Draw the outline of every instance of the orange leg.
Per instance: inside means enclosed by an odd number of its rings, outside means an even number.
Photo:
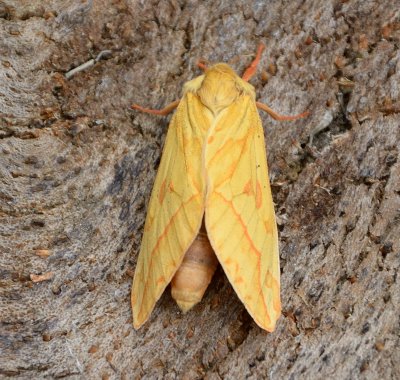
[[[255,74],[258,63],[259,64],[263,50],[265,49],[265,45],[261,43],[260,44],[258,47],[255,59],[253,61],[250,65],[245,71],[242,77],[243,80],[248,81],[249,81],[254,74]]]
[[[133,109],[139,110],[139,111],[151,114],[164,116],[167,115],[175,109],[179,104],[180,100],[176,100],[168,105],[164,108],[160,110],[145,108],[136,104],[134,104],[130,107]]]
[[[308,111],[303,112],[303,113],[291,116],[287,116],[281,115],[272,110],[271,108],[264,104],[259,102],[256,102],[256,106],[260,109],[267,112],[272,118],[278,121],[287,121],[294,120],[306,117],[311,113]]]

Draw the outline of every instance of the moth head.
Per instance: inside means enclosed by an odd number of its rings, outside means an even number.
[[[230,66],[224,63],[218,63],[206,69],[204,74],[190,81],[185,83],[183,93],[190,92],[196,94],[201,102],[215,115],[219,113],[234,102],[237,98],[244,94],[248,95],[255,99],[255,90],[253,86],[242,79],[236,73]]]
[[[204,78],[199,89],[197,90],[197,94],[204,105],[212,111],[215,116],[217,114],[222,110],[232,104],[242,92],[241,88],[237,84],[237,79],[240,79],[234,71],[229,65],[222,63],[218,63],[205,70]]]

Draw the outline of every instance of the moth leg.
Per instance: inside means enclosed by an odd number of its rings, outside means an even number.
[[[259,64],[263,50],[265,49],[265,45],[261,43],[260,43],[257,49],[257,51],[255,59],[253,61],[245,71],[242,77],[243,80],[245,81],[249,81],[254,74],[255,74],[258,63]]]
[[[311,113],[308,111],[303,112],[303,113],[291,116],[280,115],[274,111],[268,106],[262,103],[258,102],[256,102],[256,106],[260,109],[267,112],[272,118],[278,121],[287,121],[294,120],[306,117]]]
[[[175,109],[179,104],[180,100],[176,100],[168,105],[164,108],[160,110],[154,109],[145,108],[139,105],[135,104],[131,105],[131,109],[135,109],[146,113],[164,116],[167,115]]]

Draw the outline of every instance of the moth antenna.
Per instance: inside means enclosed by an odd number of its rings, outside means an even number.
[[[197,62],[196,64],[200,69],[204,71],[207,70],[207,66],[209,65],[209,61],[208,61],[204,59],[200,58]]]
[[[263,50],[265,49],[265,45],[262,43],[260,43],[258,47],[255,59],[253,61],[245,71],[242,77],[243,80],[245,81],[249,81],[254,74],[255,74],[258,63],[259,64]]]

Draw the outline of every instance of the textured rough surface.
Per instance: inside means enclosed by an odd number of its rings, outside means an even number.
[[[7,378],[164,378],[251,379],[400,378],[400,240],[400,85],[400,17],[398,0],[260,1],[50,1],[7,1],[0,2],[0,377]],[[146,325],[138,331],[132,330],[129,294],[149,196],[169,120],[128,111],[132,102],[158,108],[178,98],[183,82],[199,74],[195,64],[199,57],[231,63],[239,72],[249,63],[260,40],[268,46],[254,81],[259,99],[283,114],[294,114],[309,109],[313,114],[306,120],[280,124],[263,115],[271,177],[280,227],[283,315],[272,335],[260,330],[248,315],[219,269],[203,301],[188,314],[182,315],[166,291]],[[102,50],[112,50],[92,66],[66,80],[65,73],[97,56]]]

